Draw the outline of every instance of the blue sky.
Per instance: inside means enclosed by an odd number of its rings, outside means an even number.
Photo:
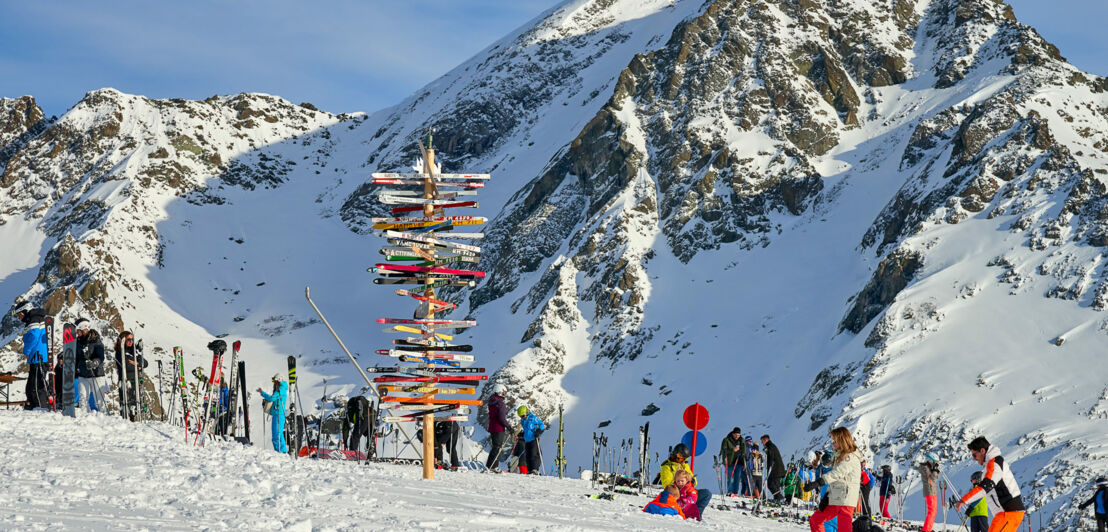
[[[328,0],[311,2],[284,0],[192,0],[185,2],[47,0],[43,1],[3,1],[0,7],[0,96],[34,95],[48,114],[61,114],[90,90],[107,87],[155,98],[179,97],[192,99],[248,91],[276,94],[295,102],[307,101],[332,112],[373,111],[395,103],[561,0]],[[1108,75],[1108,36],[1102,27],[1108,19],[1108,3],[1104,0],[1010,0],[1018,19],[1038,29],[1074,65],[1093,74]]]

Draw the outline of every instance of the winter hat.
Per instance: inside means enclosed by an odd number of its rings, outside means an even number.
[[[523,417],[527,414],[528,410],[526,406],[519,406],[517,410],[517,412],[518,416]]]
[[[748,443],[753,441],[751,436],[746,436],[745,439],[746,443],[747,441]]]
[[[78,331],[89,330],[91,327],[91,323],[88,319],[82,318],[78,318],[75,323],[75,330]]]
[[[889,465],[882,465],[881,468],[884,471],[891,471],[891,466]]]
[[[1108,487],[1108,478],[1101,476],[1096,479],[1096,486],[1101,487]]]
[[[735,434],[737,433],[741,435],[741,429],[737,426],[732,429],[731,434]]]
[[[493,394],[500,395],[504,395],[506,392],[506,388],[503,384],[497,383],[492,386],[491,391]]]

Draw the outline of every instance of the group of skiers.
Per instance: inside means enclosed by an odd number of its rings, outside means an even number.
[[[771,499],[780,500],[785,497],[785,493],[781,488],[787,472],[779,450],[766,433],[760,437],[761,447],[748,436],[744,438],[739,427],[735,427],[722,441],[719,457],[721,464],[725,471],[725,495],[738,495],[758,497],[764,488]]]
[[[879,475],[869,470],[847,427],[831,429],[832,450],[810,452],[805,461],[785,466],[779,450],[767,434],[760,437],[760,446],[735,427],[721,442],[719,458],[725,475],[724,495],[761,497],[787,503],[793,498],[819,495],[818,509],[809,519],[811,530],[852,530],[854,514],[889,516],[888,504],[896,492],[890,465],[882,466]],[[972,488],[960,498],[951,497],[950,506],[966,514],[971,532],[1015,530],[1026,512],[1017,482],[999,448],[980,436],[967,444],[973,459],[985,469],[970,476]],[[23,351],[30,369],[26,385],[27,409],[50,408],[58,390],[50,390],[50,382],[61,383],[61,364],[50,367],[46,310],[22,302],[12,313],[24,324]],[[664,489],[643,511],[700,519],[713,493],[699,486],[687,462],[691,454],[686,444],[677,444],[661,467],[658,480]],[[100,333],[83,317],[74,323],[76,403],[88,413],[106,408],[105,352]],[[539,439],[547,425],[524,405],[516,409],[521,428],[508,457],[517,459],[519,473],[539,474],[543,466]],[[127,418],[135,419],[138,375],[148,366],[132,333],[123,330],[114,344],[117,377],[129,398]],[[494,383],[487,404],[491,447],[486,465],[489,472],[499,472],[508,427],[505,385]],[[272,446],[277,452],[288,453],[288,436],[285,429],[289,388],[282,374],[274,374],[270,393],[258,388],[271,418]],[[951,491],[955,489],[931,455],[918,464],[927,509],[922,532],[932,531],[939,504],[940,485],[944,480]],[[365,437],[369,447],[373,424],[366,398],[352,399],[343,423],[344,442],[356,449]],[[442,447],[447,446],[451,455],[450,468],[458,468],[459,425],[453,421],[442,421],[434,426],[437,462],[445,464]],[[1101,477],[1096,480],[1096,493],[1079,508],[1094,506],[1099,532],[1108,532],[1108,479]],[[227,382],[223,383],[218,395],[217,432],[226,431],[229,409]],[[878,513],[870,505],[870,491],[877,486],[879,493]],[[990,525],[987,520],[990,511],[994,516]]]
[[[47,315],[45,310],[28,302],[15,305],[13,315],[23,323],[23,353],[28,363],[29,369],[25,390],[26,396],[25,409],[55,408],[61,394],[63,365],[61,357],[55,356],[54,366],[50,364],[50,340],[47,329]],[[88,319],[80,318],[74,322],[75,343],[74,370],[74,385],[76,406],[90,412],[106,409],[106,370],[105,349],[99,332]],[[140,371],[149,365],[141,354],[141,346],[137,350],[133,334],[124,330],[117,338],[114,346],[117,378],[121,383],[126,383],[129,400],[129,416],[133,419],[137,395],[135,386],[137,381],[136,368]]]
[[[520,419],[520,429],[515,442],[507,456],[510,464],[515,460],[515,466],[511,468],[522,474],[541,474],[543,464],[539,439],[546,426],[544,422],[524,405],[517,407],[516,413]],[[490,434],[491,446],[486,463],[487,470],[494,473],[502,472],[499,466],[509,424],[507,418],[507,409],[505,400],[506,388],[503,384],[497,383],[492,386],[490,395],[487,401],[488,413],[488,425],[487,429]]]

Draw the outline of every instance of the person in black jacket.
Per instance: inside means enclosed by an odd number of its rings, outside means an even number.
[[[141,355],[136,353],[134,335],[129,331],[123,331],[116,341],[115,346],[115,358],[117,365],[117,371],[121,384],[121,389],[126,384],[127,407],[128,411],[128,419],[134,420],[135,416],[134,408],[137,404],[136,383],[136,367],[140,371],[149,365]]]
[[[35,307],[29,302],[23,302],[16,305],[13,315],[22,322],[25,328],[22,338],[23,344],[23,353],[27,360],[29,370],[25,389],[27,401],[24,409],[45,408],[50,408],[50,394],[48,389],[49,377],[51,370],[48,359],[48,351],[47,346],[50,340],[47,336],[45,327],[46,313],[44,309]]]
[[[781,489],[781,484],[786,473],[784,464],[778,448],[770,439],[769,434],[761,436],[761,440],[766,461],[766,468],[768,471],[768,478],[767,487],[774,500],[778,501],[784,498]]]
[[[75,323],[77,337],[75,366],[78,378],[77,403],[87,412],[98,411],[102,408],[106,408],[103,392],[105,372],[105,359],[104,348],[99,332],[91,328],[91,324],[88,319],[80,318]]]
[[[342,431],[347,451],[360,451],[362,438],[366,440],[367,456],[374,456],[375,447],[374,442],[371,438],[371,430],[374,424],[373,419],[374,413],[371,409],[369,400],[363,396],[356,396],[348,401],[342,425]]]

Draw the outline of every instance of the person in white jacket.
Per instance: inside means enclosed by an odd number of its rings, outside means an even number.
[[[850,431],[844,427],[837,427],[830,432],[835,455],[832,461],[832,470],[824,474],[816,481],[805,484],[805,491],[817,490],[822,485],[828,485],[828,501],[826,506],[821,508],[809,518],[811,532],[824,532],[824,523],[832,519],[837,519],[837,531],[852,531],[852,517],[860,497],[861,458]]]

